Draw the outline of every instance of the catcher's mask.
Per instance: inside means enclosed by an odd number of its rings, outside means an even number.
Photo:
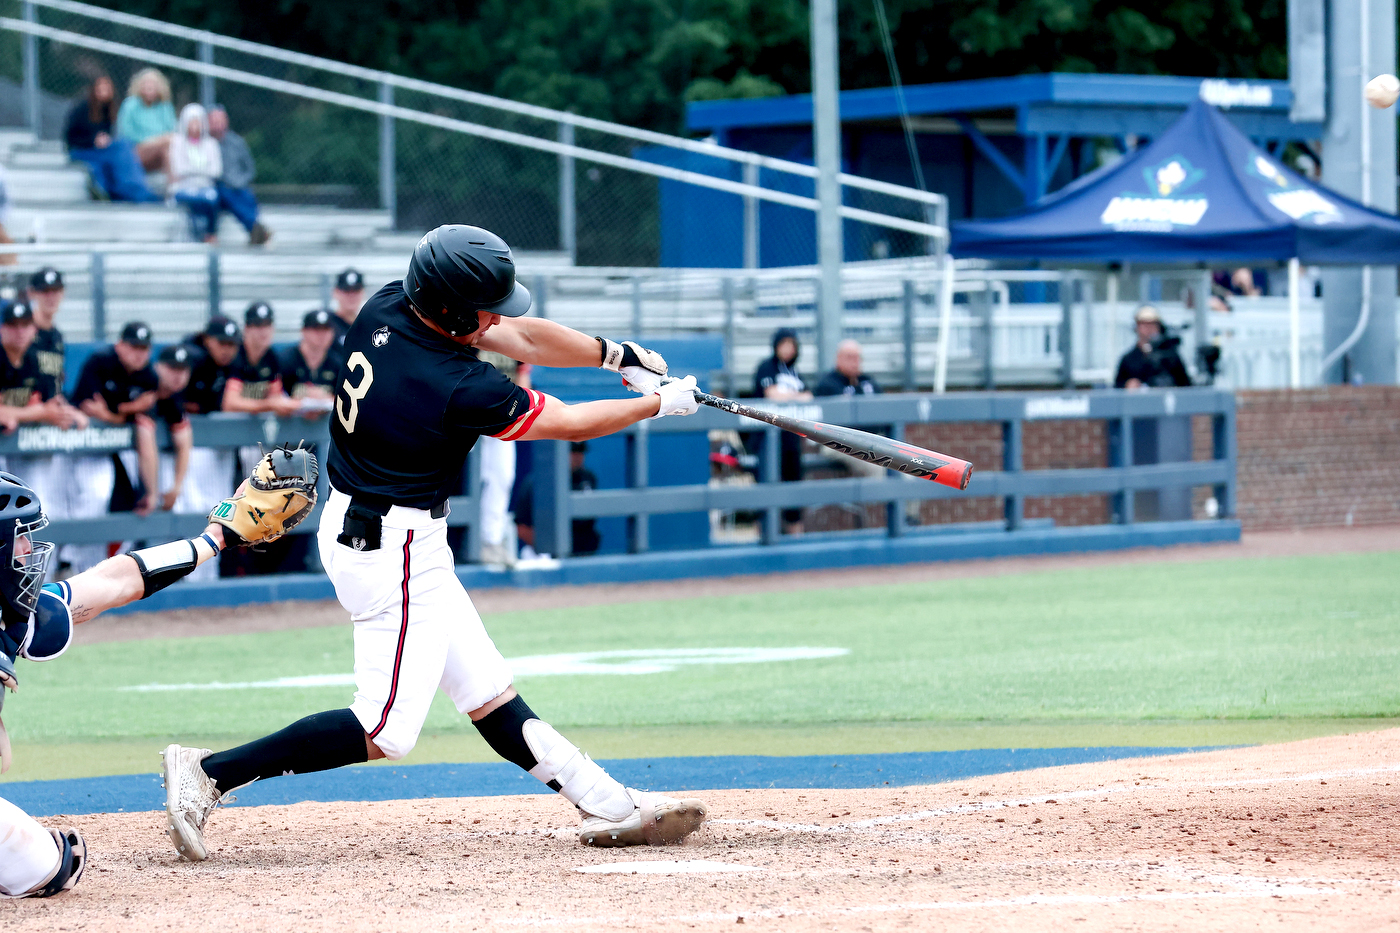
[[[530,309],[532,301],[529,291],[515,281],[515,269],[509,246],[500,237],[482,228],[466,225],[445,225],[432,230],[421,239],[414,251],[404,282],[405,293],[415,308],[454,338],[474,333],[479,325],[478,312],[484,311],[508,317],[522,316]]]
[[[49,524],[36,493],[18,477],[6,472],[0,472],[0,613],[7,623],[28,623],[35,609],[53,549],[53,543],[33,540],[33,535]]]

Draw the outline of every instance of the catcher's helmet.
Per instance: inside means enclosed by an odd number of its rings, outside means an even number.
[[[421,239],[414,251],[403,283],[407,296],[417,310],[454,337],[470,334],[478,328],[478,310],[510,317],[523,316],[531,306],[531,296],[527,289],[515,282],[515,269],[510,249],[500,237],[481,228],[467,225],[445,225],[432,230]]]
[[[33,541],[32,535],[48,524],[37,495],[23,480],[11,473],[0,472],[0,610],[6,623],[27,624],[35,609],[53,548],[52,542]]]

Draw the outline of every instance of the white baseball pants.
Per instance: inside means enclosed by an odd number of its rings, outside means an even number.
[[[21,896],[48,881],[60,865],[61,855],[53,837],[48,830],[9,801],[0,798],[0,896],[13,897]]]
[[[481,540],[484,545],[500,545],[505,543],[510,499],[516,476],[516,455],[515,442],[501,440],[488,436],[482,436],[478,442],[480,450],[481,495],[480,499],[481,519]]]
[[[433,519],[428,511],[393,506],[383,520],[381,547],[376,550],[360,550],[338,543],[350,497],[332,488],[327,498],[317,536],[321,561],[343,607],[350,612],[354,628],[356,694],[350,707],[372,741],[391,759],[401,759],[415,745],[436,691],[441,687],[462,714],[478,708],[503,693],[512,683],[511,670],[492,641],[455,571],[445,518]]]

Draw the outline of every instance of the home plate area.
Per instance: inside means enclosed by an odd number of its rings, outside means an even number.
[[[782,930],[1025,929],[1399,929],[1400,729],[1278,745],[1047,768],[932,785],[863,789],[736,789],[702,793],[713,819],[682,848],[594,850],[577,845],[571,809],[559,797],[526,796],[236,807],[215,812],[208,828],[209,862],[178,862],[165,839],[158,812],[99,814],[45,820],[76,825],[92,840],[103,840],[82,886],[50,902],[0,902],[4,929],[468,930],[518,928],[732,929],[737,924]]]

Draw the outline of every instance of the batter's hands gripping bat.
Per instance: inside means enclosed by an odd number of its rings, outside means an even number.
[[[967,488],[972,472],[972,466],[969,462],[860,430],[794,418],[750,407],[728,399],[697,391],[694,396],[699,403],[735,414],[767,423],[817,442],[829,448],[857,459],[962,490]]]

